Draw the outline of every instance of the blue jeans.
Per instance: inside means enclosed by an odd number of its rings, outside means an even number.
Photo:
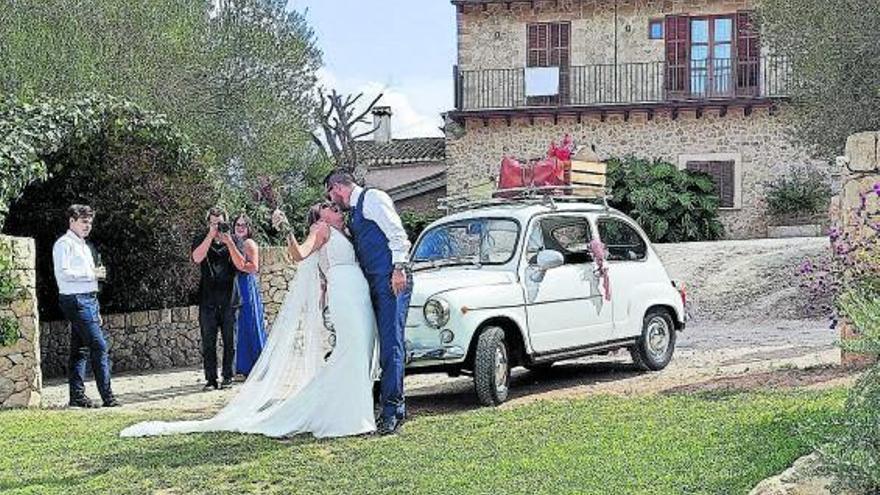
[[[113,397],[110,381],[110,362],[108,352],[108,347],[99,323],[99,304],[95,292],[86,294],[60,295],[59,300],[62,311],[66,319],[70,322],[71,330],[69,370],[69,391],[71,401],[85,397],[84,379],[87,361],[90,361],[100,395],[105,403]]]
[[[401,419],[405,417],[404,385],[405,359],[405,342],[404,333],[409,304],[412,293],[412,275],[407,276],[407,289],[399,295],[394,294],[390,285],[391,281],[390,276],[368,276],[373,307],[376,314],[379,337],[379,348],[381,373],[380,388],[381,419],[386,420],[395,417]]]

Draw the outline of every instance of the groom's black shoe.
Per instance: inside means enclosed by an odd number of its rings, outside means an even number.
[[[204,385],[203,390],[204,391],[215,390],[219,389],[219,384],[215,381],[209,381]]]
[[[384,436],[387,435],[393,435],[399,433],[400,430],[405,419],[395,417],[385,418],[383,419],[377,429],[377,433]]]
[[[233,383],[232,379],[230,378],[224,378],[221,383],[219,388],[222,389],[226,389],[231,387]]]

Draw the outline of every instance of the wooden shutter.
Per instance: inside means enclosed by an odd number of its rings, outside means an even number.
[[[570,38],[570,23],[566,22],[556,23],[536,23],[527,25],[527,54],[526,67],[560,67],[560,92],[558,97],[528,97],[528,103],[534,105],[562,104],[567,103],[569,94]]]
[[[668,95],[673,96],[685,96],[688,90],[688,70],[690,27],[688,16],[670,15],[665,18],[665,29],[666,79],[665,84]]]
[[[715,183],[717,193],[720,201],[719,207],[731,208],[735,206],[735,163],[732,161],[689,161],[686,166],[687,170],[708,173]]]
[[[760,50],[759,35],[754,23],[754,16],[752,11],[741,11],[736,13],[736,70],[737,94],[755,96],[759,95],[760,65]]]

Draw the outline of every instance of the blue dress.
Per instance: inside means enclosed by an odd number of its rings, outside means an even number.
[[[236,277],[237,289],[240,295],[241,305],[238,311],[235,368],[237,373],[248,375],[260,356],[266,341],[266,334],[264,326],[264,316],[263,305],[258,281],[255,274],[239,272]]]

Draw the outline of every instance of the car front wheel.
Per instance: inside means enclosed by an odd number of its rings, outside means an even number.
[[[644,316],[642,334],[634,347],[629,349],[634,362],[640,369],[657,371],[666,367],[672,358],[676,340],[676,333],[670,313],[664,309],[652,308]]]
[[[480,403],[487,406],[497,405],[502,403],[507,399],[510,382],[510,369],[509,354],[505,339],[504,331],[498,327],[488,327],[480,335],[477,342],[474,365],[474,381],[476,394]]]

